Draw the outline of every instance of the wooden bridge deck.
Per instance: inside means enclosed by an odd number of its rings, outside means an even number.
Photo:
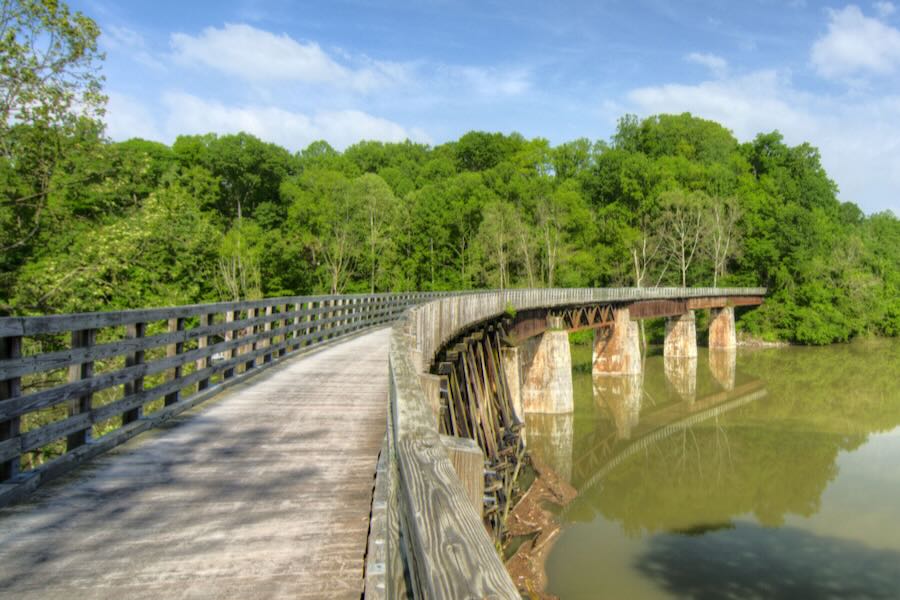
[[[277,366],[200,407],[96,459],[67,476],[39,489],[27,502],[0,510],[0,598],[359,598],[362,591],[364,558],[373,476],[386,420],[388,329],[381,329]]]

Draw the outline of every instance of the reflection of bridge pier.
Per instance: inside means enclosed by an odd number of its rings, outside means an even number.
[[[672,385],[678,396],[688,403],[692,403],[696,398],[697,368],[698,359],[695,357],[686,357],[668,356],[664,358],[664,369],[667,380]]]
[[[710,370],[715,380],[727,391],[733,390],[735,386],[736,372],[736,349],[719,349],[710,347],[709,352],[709,364]]]
[[[639,374],[614,376],[606,375],[593,375],[593,397],[596,404],[609,412],[613,418],[615,425],[618,439],[630,439],[632,429],[638,425],[642,399],[642,390],[643,376]]]
[[[528,450],[537,456],[548,466],[565,480],[571,482],[572,478],[574,427],[574,417],[573,413],[565,414],[550,414],[528,413],[526,417],[526,425]]]

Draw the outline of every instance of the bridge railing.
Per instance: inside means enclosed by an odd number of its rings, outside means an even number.
[[[453,467],[435,424],[420,380],[441,348],[471,327],[498,318],[508,311],[645,300],[716,297],[765,296],[765,288],[615,288],[611,289],[549,289],[500,291],[442,297],[413,307],[393,327],[389,351],[390,397],[386,443],[377,473],[367,564],[366,598],[516,598],[520,597]]]
[[[430,293],[404,293],[396,294],[308,296],[151,309],[29,317],[0,318],[0,506],[33,490],[37,485],[167,419],[293,354],[369,327],[394,321],[411,305],[438,296]]]

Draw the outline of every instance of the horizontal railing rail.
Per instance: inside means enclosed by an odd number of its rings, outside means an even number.
[[[548,309],[584,305],[645,300],[764,296],[765,288],[616,288],[608,289],[558,289],[512,290],[445,296],[414,306],[393,327],[389,348],[390,398],[385,444],[377,472],[366,575],[366,599],[411,597],[434,599],[476,598],[520,598],[480,518],[455,472],[439,434],[421,382],[440,349],[473,326],[502,317],[511,310]]]
[[[397,319],[410,305],[436,297],[438,293],[402,293],[392,294],[308,296],[134,310],[27,317],[0,318],[0,506],[23,496],[41,483],[163,421],[297,352]]]

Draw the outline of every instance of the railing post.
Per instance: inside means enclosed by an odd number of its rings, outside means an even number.
[[[208,327],[212,325],[214,321],[214,313],[200,315],[199,327]],[[207,356],[196,361],[196,370],[202,370],[211,366],[212,362],[212,356]],[[198,338],[198,349],[203,348],[207,348],[210,344],[211,340],[211,336],[205,335]],[[198,381],[198,392],[208,388],[211,380],[207,377]]]
[[[21,458],[18,441],[20,430],[20,417],[16,416],[0,423],[0,450],[8,445],[12,451],[12,456],[0,462],[0,482],[11,479],[18,474]],[[0,360],[15,359],[21,357],[21,336],[12,336],[10,337],[0,338]],[[21,394],[21,381],[19,377],[15,377],[0,381],[0,401],[17,397]],[[3,452],[4,455],[9,456],[10,452]]]
[[[283,344],[283,347],[278,351],[278,356],[282,357],[287,354],[290,348],[288,340],[290,336],[287,329],[293,320],[287,316],[290,311],[290,304],[286,303],[282,305],[282,309],[284,317],[280,320],[281,328],[285,329],[285,333],[281,336]]]
[[[93,374],[94,361],[87,361],[79,364],[73,364],[69,366],[68,380],[70,383],[91,378]],[[89,393],[68,401],[68,415],[70,416],[92,411],[92,394]],[[72,348],[81,348],[93,346],[96,340],[96,329],[91,329],[72,331]],[[86,443],[91,438],[91,425],[89,424],[86,428],[67,435],[67,452]]]
[[[274,337],[268,337],[263,340],[264,347],[269,348],[273,345]],[[272,362],[272,352],[268,351],[263,356],[263,364]],[[267,320],[263,327],[263,332],[270,332],[272,329],[272,321]],[[273,305],[268,305],[265,309],[265,316],[270,317],[273,313]]]
[[[233,341],[235,337],[235,329],[230,328],[225,331],[224,338],[226,342]],[[225,353],[228,359],[234,359],[238,354],[238,347],[233,347]],[[223,371],[223,379],[228,379],[234,376],[235,369],[233,366]],[[231,310],[226,312],[226,323],[232,323],[235,319],[235,311]]]
[[[299,315],[295,315],[293,321],[295,327],[292,333],[292,338],[297,338],[301,335],[299,326],[301,318]],[[295,313],[301,311],[302,307],[302,303],[294,303],[294,309]],[[300,347],[300,343],[296,342],[291,349],[295,350]]]
[[[131,339],[139,339],[144,337],[146,329],[146,323],[134,323],[126,326],[126,338]],[[141,392],[143,389],[144,377],[140,376],[125,384],[124,385],[124,395],[127,397]],[[143,409],[141,405],[123,413],[122,420],[123,425],[136,421],[141,418],[143,414]],[[125,364],[126,368],[144,363],[144,350],[136,350],[125,357]]]
[[[247,316],[248,320],[251,320],[251,324],[244,330],[247,332],[247,337],[252,337],[257,331],[258,327],[255,321],[259,313],[258,309],[250,308],[247,312]],[[256,367],[256,358],[254,357],[244,363],[244,371],[246,372]],[[256,350],[257,346],[257,342],[253,342],[244,346],[245,352],[250,353]]]
[[[182,354],[184,345],[183,340],[167,346],[166,356],[169,358]],[[184,318],[175,318],[169,319],[168,326],[168,332],[179,332],[184,330]],[[169,406],[179,401],[181,393],[180,388],[166,395],[164,402],[165,406]],[[182,376],[182,366],[178,365],[172,369],[171,381],[178,381]]]
[[[333,298],[326,301],[329,308],[327,315],[329,322],[327,326],[327,330],[331,330],[335,327],[335,323],[331,320],[335,317],[334,305],[335,307],[335,301]],[[329,331],[325,339],[331,339],[334,335],[333,331]]]

